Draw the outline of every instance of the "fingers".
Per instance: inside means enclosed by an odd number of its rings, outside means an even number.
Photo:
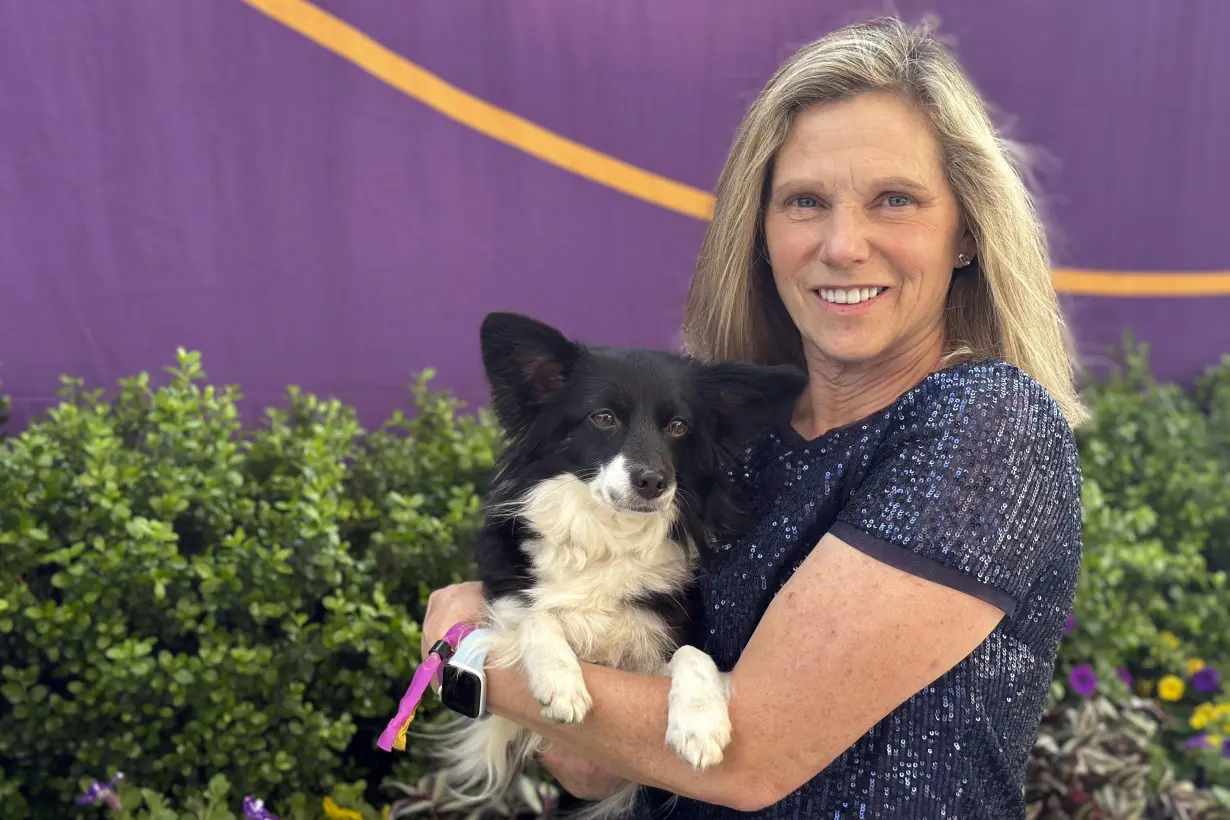
[[[447,586],[434,590],[429,594],[421,628],[420,659],[424,659],[433,644],[452,626],[456,623],[467,621],[475,621],[480,615],[483,605],[483,590],[481,582],[471,581]]]

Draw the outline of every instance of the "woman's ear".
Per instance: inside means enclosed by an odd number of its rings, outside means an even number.
[[[973,234],[966,230],[958,241],[957,248],[957,253],[967,258],[971,261],[975,259],[978,251],[977,242]]]

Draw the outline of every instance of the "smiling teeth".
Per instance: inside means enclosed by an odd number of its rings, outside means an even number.
[[[870,299],[880,294],[884,290],[882,286],[872,288],[862,288],[840,289],[821,288],[818,292],[822,299],[828,302],[836,304],[856,304]]]

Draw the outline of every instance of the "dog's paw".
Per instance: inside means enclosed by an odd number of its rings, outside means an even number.
[[[549,668],[537,670],[531,681],[531,690],[537,701],[543,706],[542,714],[553,722],[565,724],[582,722],[592,705],[592,699],[586,688],[579,665],[573,666],[561,663],[553,664]]]
[[[725,697],[718,693],[712,693],[708,696],[682,702],[678,708],[673,703],[670,710],[666,738],[667,745],[682,760],[697,769],[703,770],[722,762],[724,750],[731,738],[731,726]]]
[[[726,677],[721,674],[708,656],[692,647],[682,647],[671,661],[670,668],[672,681],[669,699],[666,744],[680,759],[697,769],[704,770],[721,762],[732,731],[728,708],[728,691]]]

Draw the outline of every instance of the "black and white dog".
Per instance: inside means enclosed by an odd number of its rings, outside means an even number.
[[[731,469],[742,449],[778,413],[787,412],[807,381],[795,367],[704,363],[689,357],[651,350],[589,346],[569,340],[556,329],[519,314],[493,313],[481,325],[481,350],[495,412],[508,441],[487,499],[486,520],[477,549],[478,568],[488,599],[483,626],[491,630],[488,665],[520,665],[545,716],[562,724],[583,721],[592,704],[578,664],[583,661],[646,674],[667,674],[671,679],[666,744],[685,762],[702,769],[720,762],[730,737],[727,678],[707,655],[683,641],[691,616],[687,605],[701,550],[713,538],[732,534],[749,522],[723,473]],[[495,716],[463,723],[442,745],[447,778],[456,794],[480,800],[500,796],[523,764],[543,747],[540,737]],[[634,806],[638,787],[631,785],[582,813],[594,819],[626,815]]]

